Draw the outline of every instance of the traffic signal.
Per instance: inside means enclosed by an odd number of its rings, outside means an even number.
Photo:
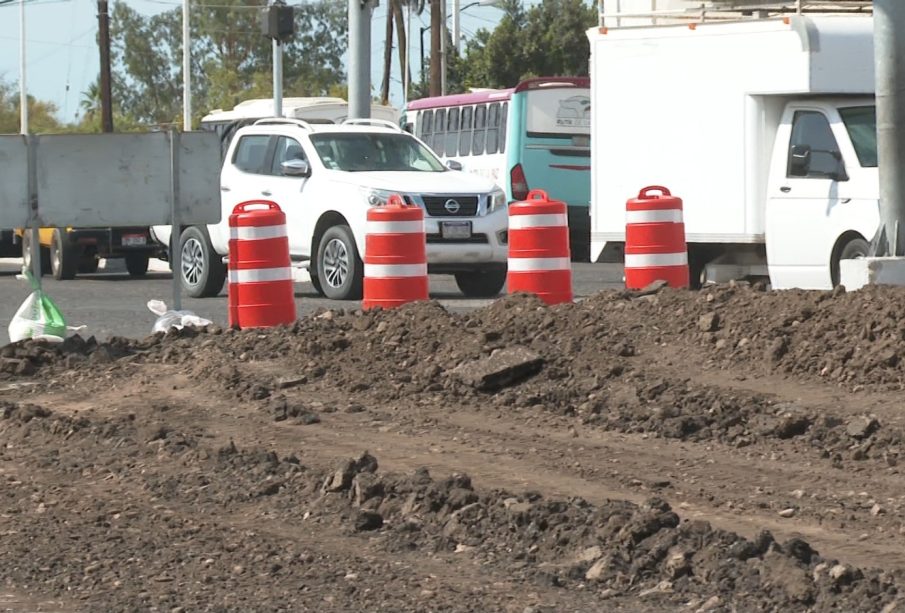
[[[293,36],[295,32],[294,15],[294,10],[292,6],[288,6],[280,2],[271,5],[262,10],[261,17],[261,29],[263,34],[272,39],[283,41],[287,40]]]

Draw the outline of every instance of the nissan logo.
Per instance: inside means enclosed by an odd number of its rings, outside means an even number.
[[[460,203],[454,199],[448,199],[444,204],[444,208],[451,214],[457,214],[461,207]]]

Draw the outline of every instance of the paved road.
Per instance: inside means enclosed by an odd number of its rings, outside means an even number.
[[[167,272],[152,272],[144,279],[133,279],[113,262],[108,270],[91,275],[84,275],[72,281],[55,281],[49,277],[44,278],[44,289],[60,307],[70,325],[86,325],[85,335],[107,338],[113,335],[143,337],[149,333],[156,317],[145,306],[150,299],[160,299],[172,304],[172,277]],[[10,320],[30,291],[27,282],[15,278],[21,264],[16,260],[0,260],[0,344],[8,342],[7,329]],[[622,287],[622,265],[578,264],[573,267],[573,284],[576,297],[584,297],[606,288]],[[489,300],[465,299],[458,290],[451,276],[432,275],[430,279],[431,296],[452,311],[464,311],[488,304]],[[296,287],[296,300],[299,314],[308,313],[318,308],[356,308],[360,303],[333,301],[319,297],[309,283],[298,283]],[[226,288],[219,297],[204,299],[183,298],[183,307],[222,325],[226,322]]]

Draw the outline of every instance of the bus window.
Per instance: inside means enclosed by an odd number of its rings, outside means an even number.
[[[432,119],[433,111],[429,110],[421,111],[421,113],[418,137],[429,144],[429,142],[432,132]]]
[[[473,107],[469,106],[463,108],[461,112],[460,132],[459,143],[459,156],[465,156],[470,155],[471,151],[472,141],[473,115]]]
[[[447,129],[445,151],[446,156],[455,156],[457,153],[459,134],[459,114],[460,112],[458,108],[450,108],[447,113]]]
[[[472,145],[472,153],[475,155],[481,155],[484,153],[485,145],[486,111],[486,105],[477,105],[475,108],[475,121]]]
[[[439,155],[443,154],[445,143],[445,134],[444,132],[446,116],[446,110],[441,108],[435,111],[434,126],[434,132],[432,140],[430,144],[431,148]]]
[[[486,145],[486,154],[492,154],[496,153],[498,148],[500,115],[499,114],[499,104],[495,103],[489,105],[488,109]]]
[[[505,102],[501,104],[499,127],[499,152],[501,153],[505,152],[506,145],[508,104]]]

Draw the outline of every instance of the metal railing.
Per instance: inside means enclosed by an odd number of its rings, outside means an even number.
[[[623,28],[622,20],[632,20],[631,26],[638,26],[637,19],[649,19],[650,23],[643,24],[649,26],[763,19],[791,14],[872,14],[872,2],[867,0],[794,0],[786,1],[764,0],[713,0],[695,3],[689,2],[687,8],[660,10],[620,12],[618,0],[609,0],[599,3],[599,26]],[[609,11],[603,7],[608,7],[617,6],[616,11]]]

